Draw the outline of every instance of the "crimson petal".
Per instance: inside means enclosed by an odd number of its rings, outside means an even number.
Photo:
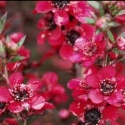
[[[60,50],[60,56],[64,59],[69,59],[70,57],[73,53],[73,47],[69,45],[63,45]]]
[[[13,87],[17,84],[21,84],[22,83],[24,78],[23,77],[21,73],[19,72],[14,72],[16,73],[12,73],[9,77],[10,86]]]
[[[52,7],[51,2],[45,1],[38,1],[35,8],[35,12],[40,13],[46,13],[50,11],[51,9],[52,11]]]
[[[9,110],[14,113],[18,113],[23,111],[23,107],[22,107],[21,103],[17,102],[12,102],[14,103],[10,103],[8,107]]]
[[[98,92],[94,90],[91,90],[88,95],[92,102],[96,104],[102,103],[104,99],[103,95],[102,95]]]

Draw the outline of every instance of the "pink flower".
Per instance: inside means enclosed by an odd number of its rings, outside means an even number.
[[[78,17],[79,21],[81,17],[80,13],[81,14],[85,16],[89,16],[92,15],[88,12],[90,9],[90,7],[88,7],[87,2],[70,1],[69,1],[41,1],[37,2],[34,12],[35,13],[46,13],[52,11],[54,14],[54,19],[55,23],[59,26],[66,25],[68,23],[69,19],[68,11],[70,13],[71,13],[76,16],[77,19]]]
[[[54,72],[48,72],[44,74],[43,74],[42,78],[43,88],[42,92],[43,92],[42,94],[44,98],[48,101],[50,100],[54,102],[56,104],[58,104],[66,102],[66,101],[68,98],[68,97],[63,86],[62,85],[58,83],[58,77],[56,73]]]
[[[117,108],[113,106],[109,105],[105,106],[103,104],[99,105],[95,105],[95,104],[88,101],[89,102],[72,102],[69,108],[70,111],[75,115],[79,117],[82,122],[83,123],[79,125],[87,125],[85,124],[96,125],[104,125],[106,121],[113,121],[117,119],[118,115]]]
[[[83,24],[83,26],[84,32],[82,36],[77,39],[76,39],[75,44],[76,48],[75,51],[69,58],[72,62],[82,62],[85,67],[87,67],[93,65],[97,58],[99,57],[103,58],[104,53],[106,45],[105,42],[103,38],[103,34],[101,33],[97,35],[95,35],[95,28],[92,26],[88,24]]]
[[[38,110],[42,109],[45,104],[45,99],[38,93],[41,88],[42,84],[38,79],[31,79],[26,83],[28,84],[24,84],[22,83],[23,81],[23,77],[21,73],[20,72],[16,72],[12,74],[9,77],[10,87],[9,91],[10,91],[11,98],[10,103],[8,106],[8,108],[11,112],[16,113],[23,112],[21,111],[26,110],[28,111],[32,109],[34,110]]]
[[[87,84],[91,87],[91,89],[89,93],[88,92],[88,97],[90,98],[92,102],[98,104],[103,102],[104,101],[108,101],[106,102],[112,105],[120,107],[121,105],[123,98],[122,90],[125,88],[125,79],[124,75],[122,76],[123,75],[119,76],[121,75],[116,76],[116,69],[112,66],[107,66],[102,68],[96,73],[98,74],[91,74],[86,77],[85,82]]]

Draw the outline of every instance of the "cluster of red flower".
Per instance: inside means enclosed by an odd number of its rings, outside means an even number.
[[[34,74],[29,73],[31,72],[26,72],[26,68],[29,66],[31,70],[34,66],[34,62],[29,63],[29,59],[31,54],[30,50],[26,48],[23,44],[26,38],[22,32],[16,32],[11,34],[7,36],[5,35],[5,31],[8,27],[7,28],[8,23],[6,20],[7,16],[6,12],[0,19],[0,114],[3,118],[2,120],[4,125],[18,125],[18,123],[23,124],[28,124],[28,120],[35,115],[43,114],[44,111],[49,109],[53,109],[55,105],[62,103],[63,103],[68,100],[67,99],[67,95],[64,88],[58,81],[58,77],[56,73],[54,72],[47,72],[42,75],[41,78],[38,75]],[[0,7],[5,7],[6,5],[6,1],[0,1]]]
[[[72,90],[72,96],[74,101],[70,106],[70,111],[80,119],[79,125],[103,125],[109,123],[112,125],[119,125],[116,121],[119,115],[118,108],[125,108],[125,84],[124,63],[121,61],[124,59],[125,49],[125,32],[121,31],[119,34],[114,31],[119,27],[125,23],[125,1],[104,1],[100,2],[92,1],[39,1],[36,5],[34,13],[42,13],[42,18],[38,21],[38,26],[41,30],[38,35],[37,40],[38,44],[43,44],[47,40],[54,50],[64,59],[69,60],[75,64],[80,64],[81,68],[85,70],[83,74],[81,79],[76,78],[69,81],[68,88]]]

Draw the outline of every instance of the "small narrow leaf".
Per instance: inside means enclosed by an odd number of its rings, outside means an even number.
[[[84,19],[86,22],[87,23],[91,24],[95,24],[95,19],[87,17],[84,17]]]
[[[104,15],[104,11],[103,7],[99,2],[95,1],[86,1],[94,8],[96,9],[101,13],[99,14],[103,16]]]
[[[114,37],[110,30],[108,30],[107,34],[110,40],[114,43],[115,42]]]
[[[111,27],[116,27],[120,26],[120,24],[116,22],[112,22],[108,23],[108,26]]]
[[[5,58],[6,56],[6,54],[4,46],[1,40],[0,42],[0,57]]]
[[[15,62],[20,61],[26,58],[22,56],[15,56],[17,57],[13,57],[11,60],[11,62]]]
[[[26,38],[26,36],[22,37],[24,38],[20,38],[22,39],[18,42],[17,46],[20,48],[23,44]]]
[[[125,9],[123,10],[122,10],[115,15],[118,16],[125,14]]]
[[[3,30],[6,22],[7,16],[7,12],[1,17],[0,22],[0,34]]]

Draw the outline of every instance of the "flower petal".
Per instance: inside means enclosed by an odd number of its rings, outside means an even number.
[[[57,40],[61,37],[62,33],[61,28],[59,27],[57,27],[49,33],[49,40],[53,41],[58,41],[59,43],[61,42]],[[51,43],[49,41],[47,42]],[[53,45],[53,44],[52,43],[52,45]]]
[[[75,116],[79,116],[83,115],[85,106],[87,105],[84,103],[81,104],[80,102],[72,102],[70,105],[69,109]]]
[[[78,79],[71,79],[68,83],[68,85],[67,85],[69,89],[74,90],[72,89],[77,89],[78,86],[79,88],[80,84],[81,82],[82,84],[82,81]]]
[[[79,37],[75,42],[75,46],[82,50],[84,49],[84,45],[85,46],[89,43],[88,39],[85,38],[87,37],[81,36],[83,37]]]
[[[43,107],[45,104],[45,100],[42,96],[36,95],[38,96],[34,96],[30,101],[31,107],[36,110],[40,110],[42,107],[43,109]]]
[[[41,81],[35,78],[30,79],[27,83],[27,85],[28,85],[35,91],[39,91],[41,89],[42,85]]]
[[[87,76],[86,79],[86,83],[90,86],[94,88],[97,88],[99,86],[98,79],[97,75],[93,74],[91,74]]]
[[[10,94],[8,89],[4,87],[0,87],[0,102],[8,102],[10,97]]]
[[[123,101],[123,96],[122,92],[119,91],[115,93],[107,99],[107,101],[108,103],[117,107],[120,107],[121,105],[122,99]]]
[[[102,95],[98,92],[94,90],[91,90],[88,95],[92,102],[97,104],[102,103],[104,99],[103,95]]]
[[[60,10],[59,10],[55,12],[54,16],[54,20],[57,25],[60,26],[67,24],[69,20],[69,17],[66,11]]]
[[[69,45],[63,45],[60,50],[60,56],[64,59],[69,59],[70,57],[73,53],[73,47]]]
[[[86,39],[91,39],[95,34],[95,27],[89,24],[82,24],[83,29],[84,31],[84,35],[88,38]]]
[[[23,81],[23,77],[21,73],[19,72],[14,72],[16,73],[12,73],[9,77],[10,86],[12,87],[16,85],[17,84],[21,84]]]
[[[51,9],[52,11],[52,6],[50,2],[46,1],[38,1],[35,8],[35,12],[40,13],[46,13],[50,11]]]
[[[111,66],[107,66],[102,68],[98,71],[98,76],[100,79],[111,78],[115,76],[116,72],[115,68]]]
[[[8,107],[9,110],[13,113],[18,113],[23,111],[23,107],[22,107],[21,103],[15,102],[14,103],[10,103]]]
[[[81,53],[74,53],[76,54],[72,54],[69,59],[71,62],[81,62],[83,59],[83,54]]]
[[[117,107],[112,106],[108,106],[103,110],[102,114],[103,112],[103,118],[106,120],[116,120],[118,116]]]

